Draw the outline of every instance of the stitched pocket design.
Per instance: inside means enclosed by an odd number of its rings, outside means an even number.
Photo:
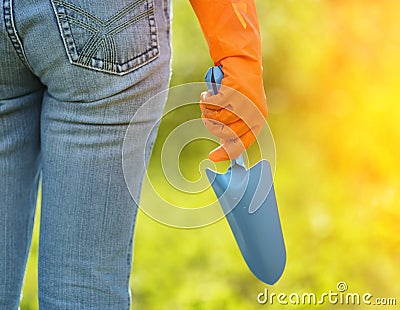
[[[114,74],[122,75],[130,72],[157,58],[159,54],[157,31],[154,16],[154,7],[153,0],[136,0],[128,1],[114,0],[110,1],[98,0],[87,1],[83,0],[52,0],[53,7],[58,21],[59,27],[70,62],[80,66]]]

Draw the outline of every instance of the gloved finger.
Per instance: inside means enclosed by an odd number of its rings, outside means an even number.
[[[232,123],[238,120],[239,118],[243,120],[247,123],[262,123],[265,119],[262,111],[260,111],[256,105],[246,96],[238,91],[222,84],[217,95],[213,95],[209,92],[202,92],[200,100],[200,106],[202,113],[210,118],[214,119],[226,124]]]
[[[202,92],[200,96],[200,103],[206,105],[209,109],[232,108],[232,102],[236,102],[240,104],[240,103],[248,101],[247,97],[236,90],[231,88],[227,86],[221,85],[219,90],[217,94],[213,95],[210,91]]]
[[[218,110],[222,108],[221,106],[217,105],[212,103],[213,100],[210,98],[213,96],[210,90],[205,92],[202,92],[200,96],[200,106],[203,106],[211,110]]]
[[[244,146],[241,143],[240,139],[235,139],[237,140],[230,140],[230,142],[225,142],[225,143],[221,141],[221,145],[212,151],[211,151],[209,155],[209,159],[215,162],[223,161],[228,160],[233,160],[239,157],[241,153],[245,150]]]
[[[209,159],[216,162],[227,160],[233,160],[237,158],[255,141],[255,137],[253,133],[249,131],[239,139],[240,138],[234,139],[221,139],[220,142],[221,145],[212,151],[211,151],[209,155]]]
[[[232,123],[236,122],[241,119],[234,113],[224,108],[218,110],[208,109],[208,108],[201,105],[200,106],[202,112],[202,116],[206,118],[215,120],[225,124],[228,125]]]
[[[248,123],[250,121],[249,117],[244,115],[242,106],[245,107],[247,106],[246,110],[252,110],[256,109],[250,101],[243,95],[239,93],[235,90],[228,87],[224,87],[220,89],[219,94],[213,95],[209,92],[202,92],[200,100],[200,108],[204,116],[208,118],[213,119],[228,125],[237,121],[242,118],[243,119],[247,119]]]
[[[212,134],[222,139],[234,139],[239,138],[249,131],[252,130],[240,119],[237,121],[228,125],[226,125],[218,121],[211,119],[202,116],[202,119],[205,126]]]

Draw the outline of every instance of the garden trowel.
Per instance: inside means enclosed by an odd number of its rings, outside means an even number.
[[[245,166],[241,155],[236,160],[232,161],[226,173],[222,174],[206,169],[207,176],[224,212],[243,257],[252,273],[263,282],[272,285],[279,279],[283,272],[286,261],[286,253],[274,189],[270,163],[266,159],[261,160],[248,170]],[[208,70],[205,78],[208,88],[214,95],[218,92],[223,76],[222,67],[213,67]]]

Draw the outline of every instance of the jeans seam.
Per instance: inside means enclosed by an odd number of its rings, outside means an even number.
[[[24,65],[33,73],[33,69],[30,65],[28,61],[20,38],[19,37],[17,30],[15,26],[13,11],[13,0],[3,0],[3,5],[4,21],[6,30],[9,38],[19,58]]]
[[[167,35],[169,38],[170,34],[171,21],[170,12],[170,0],[163,0],[163,5],[164,13],[167,23]]]

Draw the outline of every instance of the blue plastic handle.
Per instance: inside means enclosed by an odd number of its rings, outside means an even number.
[[[213,96],[217,94],[220,88],[221,83],[224,76],[224,74],[222,70],[222,66],[215,66],[209,68],[205,76],[205,80],[207,85],[208,90],[212,91]]]

